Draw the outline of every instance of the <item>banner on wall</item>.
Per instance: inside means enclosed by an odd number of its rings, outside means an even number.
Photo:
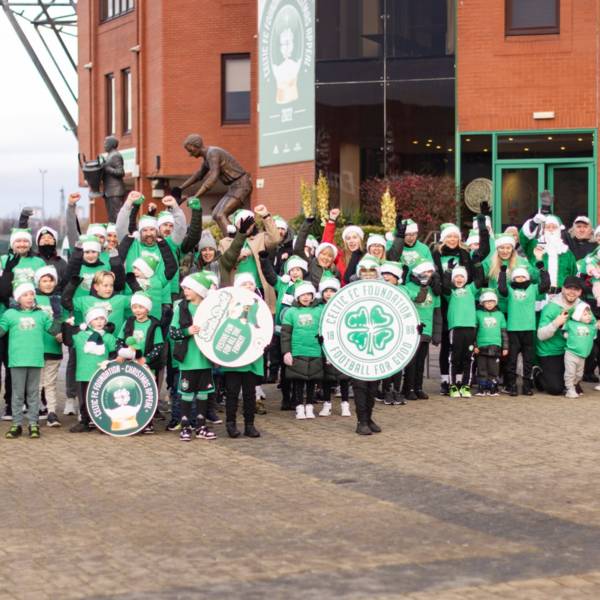
[[[259,88],[259,149],[260,167],[314,160],[315,140],[315,0],[258,0],[259,35],[258,42]]]

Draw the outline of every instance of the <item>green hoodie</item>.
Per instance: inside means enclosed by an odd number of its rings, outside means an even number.
[[[321,347],[318,340],[320,320],[324,306],[322,303],[306,307],[300,306],[293,306],[285,312],[282,325],[291,327],[291,350],[292,356],[315,357],[321,356]]]

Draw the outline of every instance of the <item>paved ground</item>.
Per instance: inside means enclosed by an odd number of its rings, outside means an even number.
[[[353,434],[354,420],[335,416],[297,423],[289,412],[278,412],[276,393],[269,387],[269,415],[257,419],[263,438],[231,440],[222,435],[214,442],[180,443],[173,433],[116,440],[98,433],[76,435],[45,428],[41,441],[2,439],[8,424],[0,424],[0,515],[3,539],[0,548],[0,598],[43,599],[270,599],[511,599],[600,598],[600,430],[600,394],[592,392],[578,400],[543,397],[452,400],[436,397],[401,407],[376,407],[376,419],[385,428],[382,434],[365,439]]]

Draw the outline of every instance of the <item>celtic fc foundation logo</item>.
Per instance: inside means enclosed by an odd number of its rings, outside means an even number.
[[[326,305],[321,318],[320,330],[324,340],[323,347],[328,361],[345,374],[356,379],[369,380],[377,380],[389,377],[404,368],[412,358],[418,345],[420,337],[418,330],[419,318],[413,303],[402,289],[382,281],[357,281],[341,289]]]
[[[127,361],[123,364],[113,361],[108,363],[107,368],[96,371],[88,385],[86,401],[90,417],[98,429],[112,436],[121,437],[133,435],[142,430],[150,421],[153,417],[158,405],[158,390],[153,376],[147,368],[132,361]]]

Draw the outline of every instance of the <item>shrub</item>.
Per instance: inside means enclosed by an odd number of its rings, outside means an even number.
[[[418,223],[422,234],[432,231],[438,230],[441,223],[454,221],[456,212],[455,195],[455,186],[454,179],[449,176],[435,176],[406,173],[401,175],[393,176],[384,179],[376,178],[369,179],[362,183],[360,191],[361,205],[362,212],[366,223],[375,224],[381,224],[381,198],[388,186],[391,194],[396,200],[396,211],[405,218],[411,218]]]

